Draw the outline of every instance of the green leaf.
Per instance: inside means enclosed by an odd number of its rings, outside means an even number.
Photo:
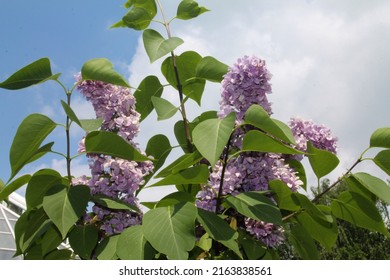
[[[316,246],[312,238],[310,238],[310,234],[300,225],[295,223],[291,230],[291,232],[289,236],[289,241],[291,242],[295,249],[302,258],[302,259],[307,260],[318,260],[319,258],[318,251]]]
[[[172,149],[169,139],[164,135],[160,134],[158,134],[149,139],[145,152],[150,156],[151,156],[155,159],[153,172],[145,176],[143,185],[138,189],[136,193],[139,193],[143,188],[160,168],[160,167],[164,165],[166,159],[170,153]]]
[[[176,122],[174,126],[174,133],[177,141],[180,146],[185,153],[191,153],[193,152],[192,148],[191,151],[189,150],[187,140],[185,131],[184,122],[183,120],[180,120]],[[191,134],[194,127],[193,123],[189,123],[189,128],[190,134]]]
[[[150,160],[149,158],[143,155],[136,149],[122,138],[118,135],[112,132],[102,131],[94,131],[89,133],[86,137],[85,141],[86,153],[98,154],[102,154],[120,158],[125,159],[131,161],[143,161]]]
[[[70,260],[73,252],[71,250],[65,249],[57,249],[55,250],[44,257],[45,260]]]
[[[178,108],[176,107],[171,103],[167,100],[159,97],[154,96],[150,98],[152,99],[151,100],[158,116],[158,120],[163,120],[168,119],[175,115],[178,110]]]
[[[61,245],[62,241],[62,239],[61,235],[53,224],[51,222],[51,225],[47,231],[42,235],[41,244],[42,251],[42,255],[45,255],[51,251],[52,251]]]
[[[96,253],[98,261],[99,260],[115,260],[119,258],[116,254],[117,248],[117,243],[119,239],[120,235],[112,235],[114,236],[105,237],[98,245],[96,249]]]
[[[23,253],[29,250],[35,241],[39,238],[49,229],[52,224],[45,212],[42,208],[38,209],[33,211],[28,214],[27,225],[26,223],[25,232],[22,237],[23,238],[19,240],[22,241],[21,245],[21,249]]]
[[[93,225],[85,225],[83,226],[77,226],[70,232],[69,237],[69,242],[71,246],[75,253],[79,255],[83,259],[90,259],[94,249],[96,247],[98,240],[98,229]]]
[[[328,215],[325,215],[316,205],[312,203],[306,195],[301,194],[297,192],[296,192],[292,194],[292,197],[296,204],[300,205],[301,208],[305,209],[308,214],[317,220],[321,220],[325,222],[332,223],[333,221],[332,217]]]
[[[187,20],[194,18],[205,12],[210,11],[204,7],[199,7],[198,3],[192,0],[184,0],[180,2],[180,3],[177,10],[177,16],[176,16],[178,19]]]
[[[7,184],[4,188],[0,189],[0,202],[8,198],[9,195],[23,186],[28,183],[31,177],[32,176],[27,174],[22,176]]]
[[[197,246],[203,250],[203,251],[208,252],[212,247],[212,240],[209,236],[208,233],[204,233],[206,234],[203,234],[197,243]]]
[[[155,178],[160,178],[169,176],[169,175],[177,173],[197,163],[203,158],[201,154],[197,151],[195,151],[195,152],[182,155],[180,157],[170,164],[156,175]]]
[[[28,87],[39,83],[47,79],[52,77],[50,62],[49,58],[42,58],[22,68],[16,72],[4,81],[0,83],[0,88],[12,90],[16,90]]]
[[[36,154],[41,144],[45,139],[54,129],[57,125],[51,119],[43,115],[39,114],[31,114],[24,119],[20,125],[17,131],[15,136],[10,150],[11,176],[10,181],[27,163],[31,162],[31,160]]]
[[[170,175],[154,184],[150,187],[155,186],[177,185],[180,184],[199,184],[206,183],[208,179],[209,175],[208,168],[206,165],[202,164],[195,166]]]
[[[193,131],[192,135],[194,144],[200,153],[210,162],[211,166],[214,166],[219,159],[225,147],[226,146],[233,131],[235,123],[235,113],[232,112],[227,116],[223,119],[209,119],[204,121],[197,125]]]
[[[390,186],[380,179],[369,174],[361,172],[352,175],[355,179],[361,183],[361,185],[374,194],[380,199],[384,201],[388,204],[390,204]]]
[[[65,238],[69,230],[84,212],[87,206],[90,196],[90,189],[86,186],[76,186],[68,188],[63,185],[57,185],[50,188],[43,200],[43,208],[46,213],[56,226],[61,233],[62,237]]]
[[[197,78],[196,73],[196,69],[198,64],[202,58],[198,53],[191,51],[187,51],[178,56],[175,57],[178,74],[181,84],[182,88],[182,92],[188,97],[192,99],[200,105],[202,96],[204,90],[205,84],[205,80]],[[168,82],[172,86],[176,89],[178,89],[178,84],[176,74],[172,57],[169,57],[164,60],[161,67],[161,71]]]
[[[61,99],[61,104],[66,114],[69,118],[72,121],[78,125],[82,128],[82,125],[80,121],[76,115],[73,110],[67,103],[62,100]]]
[[[16,251],[14,256],[22,255],[23,251],[23,244],[24,238],[28,224],[28,218],[33,211],[29,210],[27,210],[20,216],[16,222],[14,229],[15,235],[15,239]]]
[[[332,248],[336,241],[338,236],[338,231],[336,222],[330,223],[325,222],[322,220],[315,219],[306,212],[301,212],[296,218],[302,227],[308,232],[310,236],[316,240],[323,246],[329,250]],[[330,208],[329,211],[330,213]]]
[[[96,194],[91,197],[92,201],[97,204],[106,208],[117,210],[125,210],[139,212],[141,211],[135,206],[127,203],[122,200],[116,199],[111,198],[104,195]]]
[[[257,260],[262,258],[266,254],[267,250],[267,248],[258,240],[254,238],[245,231],[243,230],[239,230],[239,243],[241,244],[244,251],[249,260]]]
[[[279,139],[291,144],[296,144],[295,140],[291,130],[286,124],[277,120],[270,118],[269,114],[264,110],[262,106],[255,104],[249,107],[245,114],[245,123],[256,127],[270,134]]]
[[[379,167],[385,172],[389,175],[390,175],[390,150],[382,150],[377,154],[373,160],[378,167]]]
[[[0,193],[2,191],[5,186],[5,185],[4,181],[0,179]]]
[[[166,159],[170,153],[172,149],[172,147],[169,140],[166,136],[162,134],[159,134],[154,136],[150,139],[149,140],[147,144],[146,150],[145,150],[147,154],[153,156],[155,160],[157,160],[154,164],[154,172],[155,172],[164,164]]]
[[[390,235],[386,228],[384,224],[381,216],[379,212],[374,203],[364,196],[358,193],[345,191],[341,193],[338,198],[333,200],[331,204],[332,214],[336,216],[337,218],[345,220],[351,223],[356,226],[379,232],[383,234],[388,237],[390,237]]]
[[[278,208],[271,202],[269,198],[258,192],[246,192],[240,194],[236,196],[228,196],[226,199],[227,202],[241,214],[245,216],[256,220],[273,223],[278,225],[282,225],[282,217],[280,212]]]
[[[45,194],[52,186],[61,184],[62,180],[62,176],[57,171],[50,169],[43,169],[34,173],[29,182],[26,191],[26,203],[28,208],[40,207],[43,201]]]
[[[137,112],[141,113],[141,122],[153,111],[154,107],[151,98],[154,97],[161,97],[164,88],[161,84],[159,80],[156,76],[147,76],[140,84],[137,90],[135,91],[134,96],[137,102],[136,105]]]
[[[132,2],[132,3],[125,6],[128,8],[133,7],[122,19],[123,23],[128,27],[137,30],[143,30],[148,27],[155,16],[157,12],[157,8],[156,5],[155,0],[137,0]]]
[[[170,53],[174,50],[180,45],[184,43],[184,41],[177,37],[172,37],[165,39],[161,34],[156,31],[152,29],[146,29],[143,33],[143,40],[145,48],[151,63],[166,55]]]
[[[260,131],[255,130],[251,130],[245,134],[243,141],[243,146],[242,150],[245,151],[268,152],[274,153],[291,154],[304,154],[304,153],[291,147],[284,144]]]
[[[111,30],[113,28],[122,28],[127,27],[127,26],[122,19],[120,20],[119,21],[115,23],[110,26]]]
[[[280,209],[282,209],[292,211],[297,211],[302,208],[301,207],[297,200],[293,197],[293,193],[291,189],[283,182],[280,180],[273,180],[269,182],[269,188],[276,194],[275,198]]]
[[[364,186],[358,180],[352,176],[348,176],[348,177],[344,179],[344,183],[345,181],[348,185],[348,189],[350,192],[359,193],[359,194],[364,196],[368,199],[375,204],[376,203],[378,199],[377,196],[370,191]]]
[[[88,61],[84,63],[81,70],[82,80],[92,80],[99,81],[111,84],[129,88],[130,86],[124,78],[117,72],[113,69],[113,65],[108,59],[104,58],[96,58]]]
[[[120,259],[125,260],[140,260],[153,259],[155,251],[147,241],[144,235],[141,224],[140,225],[132,226],[124,230],[119,236],[117,244],[117,248],[116,252]]]
[[[323,150],[315,148],[309,140],[307,143],[307,151],[310,164],[314,172],[318,179],[328,174],[336,168],[340,162],[336,155],[326,150]]]
[[[169,194],[161,199],[160,201],[156,203],[155,208],[160,207],[164,207],[173,205],[185,202],[189,202],[193,203],[195,202],[195,198],[190,194],[186,192],[182,192],[178,191],[179,192],[176,192]]]
[[[196,239],[194,230],[195,226],[195,220],[197,216],[197,209],[195,205],[191,203],[184,203],[170,206],[153,209],[145,213],[142,226],[144,234],[146,238],[156,250],[166,255],[170,259],[188,259],[188,253],[195,245],[195,241]]]
[[[371,136],[370,141],[370,147],[377,147],[386,148],[390,148],[390,127],[385,127],[377,129]]]
[[[238,247],[237,239],[238,237],[238,232],[234,231],[229,225],[229,224],[214,213],[202,209],[198,209],[198,216],[197,218],[211,238],[219,242],[234,252],[242,259],[242,255]]]
[[[28,164],[37,160],[49,152],[51,152],[54,144],[54,142],[50,142],[50,143],[45,144],[39,148],[39,149],[34,152],[32,157],[30,158],[26,164]]]
[[[196,70],[196,77],[205,79],[210,81],[219,83],[223,80],[223,76],[227,73],[229,67],[225,64],[210,56],[206,57],[202,58],[197,65]]]
[[[84,131],[89,132],[95,131],[99,130],[103,122],[103,119],[101,118],[98,118],[94,119],[80,119],[81,127]]]

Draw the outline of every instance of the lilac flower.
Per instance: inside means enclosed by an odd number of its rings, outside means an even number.
[[[254,191],[263,191],[268,190],[269,181],[277,179],[282,180],[292,191],[296,191],[303,183],[296,174],[296,172],[285,163],[283,158],[276,154],[258,153],[244,153],[233,159],[227,165],[225,171],[222,189],[222,195],[236,195],[243,192]],[[203,188],[197,195],[196,205],[200,208],[214,212],[216,209],[216,199],[220,186],[222,171],[222,163],[218,162],[215,167],[209,178],[208,185]]]
[[[139,126],[140,114],[135,109],[135,98],[131,93],[130,89],[105,83],[98,81],[91,81],[87,80],[80,83],[77,88],[92,104],[97,117],[103,119],[102,129],[104,130],[116,132],[129,143],[139,133]],[[76,74],[76,80],[80,82],[81,76]]]
[[[257,221],[246,217],[245,222],[246,230],[269,247],[274,248],[276,247],[284,241],[283,228],[279,226],[275,225],[271,223],[267,223],[262,221]]]
[[[311,141],[314,147],[332,152],[332,153],[336,154],[337,150],[337,137],[333,136],[329,128],[322,125],[315,124],[312,120],[303,120],[299,118],[291,118],[289,123],[288,123],[292,131],[297,144],[295,148],[305,152],[307,149],[307,141]],[[294,156],[298,159],[302,159],[302,156]]]
[[[266,67],[265,61],[253,56],[252,57],[244,56],[243,58],[239,59],[233,67],[230,67],[222,82],[222,99],[220,102],[220,110],[218,114],[221,119],[226,116],[231,112],[236,112],[237,121],[242,121],[245,113],[252,104],[259,104],[270,114],[272,113],[271,104],[268,100],[266,94],[272,93],[271,85],[269,81],[272,76]]]
[[[125,160],[103,155],[95,154],[88,154],[91,177],[88,181],[85,177],[74,180],[76,183],[80,182],[89,186],[92,195],[98,194],[107,196],[114,199],[120,199],[139,208],[138,200],[135,195],[140,186],[144,184],[144,177],[152,172],[154,167],[151,161],[139,162]],[[98,117],[103,119],[101,130],[114,132],[131,144],[141,152],[134,140],[139,131],[139,123],[140,115],[135,109],[135,99],[129,89],[97,81],[82,81],[77,87],[86,98],[87,100],[91,102]],[[100,228],[106,235],[110,235],[119,233],[128,227],[140,223],[142,214],[124,210],[116,210],[108,209],[99,205],[95,205],[92,209],[95,216],[94,221],[100,223]],[[79,144],[78,152],[85,152],[85,144],[83,138]],[[76,80],[81,82],[81,76],[77,75]]]

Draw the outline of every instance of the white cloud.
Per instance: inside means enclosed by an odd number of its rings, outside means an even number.
[[[228,64],[232,64],[239,57],[246,55],[256,55],[266,60],[273,77],[273,93],[269,98],[274,104],[275,117],[285,121],[291,116],[301,116],[330,127],[339,138],[341,165],[330,177],[334,178],[347,170],[368,145],[370,135],[378,127],[389,126],[388,108],[390,97],[388,93],[387,74],[390,70],[390,16],[390,1],[261,1],[247,0],[238,6],[236,1],[225,0],[222,5],[220,1],[202,1],[198,2],[212,10],[193,21],[178,21],[172,25],[172,34],[184,39],[186,43],[178,49],[177,53],[187,50],[194,50],[204,55],[211,55]],[[136,85],[146,76],[152,73],[160,76],[159,71],[161,60],[150,65],[140,40],[136,53],[130,66],[130,80]],[[174,121],[156,122],[155,116],[150,116],[142,127],[141,136],[145,133],[151,136],[156,132],[168,133]],[[220,89],[215,85],[208,88],[203,101],[207,108],[217,109]],[[174,14],[176,2],[169,1],[167,10]],[[188,108],[189,115],[196,115],[200,110]],[[367,170],[374,173],[377,168],[371,165],[366,165]],[[379,176],[386,177],[383,173],[379,172]]]

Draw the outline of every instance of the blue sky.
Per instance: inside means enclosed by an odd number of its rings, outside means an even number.
[[[390,125],[388,74],[390,70],[390,2],[383,0],[365,1],[347,0],[343,1],[331,0],[326,1],[306,0],[285,1],[247,0],[238,2],[233,0],[215,1],[197,1],[212,11],[190,22],[178,21],[172,24],[173,35],[183,38],[185,42],[177,51],[196,50],[202,55],[211,55],[230,65],[243,55],[255,55],[265,59],[272,75],[273,93],[269,98],[273,103],[274,117],[286,122],[293,116],[300,116],[328,126],[339,138],[339,154],[341,161],[338,169],[328,177],[335,178],[347,169],[368,145],[371,133],[377,128]],[[158,75],[161,60],[150,65],[139,38],[140,34],[129,29],[109,29],[108,27],[124,15],[123,1],[83,0],[54,1],[0,0],[0,80],[4,80],[17,69],[41,57],[49,57],[52,62],[53,71],[62,73],[61,80],[70,87],[73,82],[73,76],[89,58],[102,57],[110,59],[118,70],[136,87],[144,77],[151,74]],[[64,98],[60,88],[52,83],[17,92],[0,90],[0,112],[3,122],[0,132],[0,178],[6,181],[9,175],[8,151],[17,127],[24,117],[33,112],[46,113],[56,121],[63,122],[65,117],[59,105],[59,98]],[[175,142],[169,129],[178,118],[160,122],[156,122],[156,117],[153,113],[142,123],[139,138],[140,146],[145,146],[147,139],[158,133],[167,134]],[[220,86],[215,84],[207,86],[202,110],[192,103],[188,103],[190,119],[202,111],[218,108]],[[47,167],[63,170],[65,164],[59,158],[51,156],[32,165],[25,172]],[[84,117],[93,115],[90,106],[75,93],[74,104],[76,111]],[[175,14],[177,0],[163,0],[168,16]],[[374,173],[384,179],[388,177],[368,162],[361,169]],[[59,150],[63,145],[63,131],[55,130],[53,137]],[[81,173],[88,171],[85,163],[76,160],[74,170]],[[164,93],[164,97],[177,104],[177,95],[169,91]],[[82,133],[76,130],[72,135],[74,150]]]
[[[17,0],[15,1],[1,1],[0,18],[0,33],[2,37],[0,44],[0,80],[3,80],[18,69],[42,57],[47,57],[51,60],[53,73],[62,72],[61,81],[70,88],[74,82],[73,75],[80,70],[83,63],[91,58],[100,57],[105,57],[111,60],[119,71],[126,76],[126,65],[130,63],[135,50],[138,34],[128,29],[109,29],[109,26],[121,18],[126,11],[122,6],[123,1],[84,0],[80,1],[71,0],[63,2],[45,0],[35,1]],[[5,121],[0,133],[0,177],[5,181],[9,176],[8,152],[18,125],[27,115],[35,112],[47,114],[58,122],[64,123],[64,116],[60,113],[59,98],[64,99],[64,94],[55,82],[49,83],[24,90],[16,91],[0,90],[0,114]],[[61,141],[63,137],[58,137],[64,132],[59,129],[54,132],[56,140]],[[62,143],[58,143],[56,147],[60,148]],[[77,93],[74,94],[77,102]]]

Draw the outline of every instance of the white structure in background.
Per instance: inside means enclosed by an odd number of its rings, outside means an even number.
[[[13,257],[16,251],[15,241],[15,237],[14,228],[17,220],[20,216],[26,209],[26,205],[25,198],[20,195],[16,193],[12,193],[8,199],[8,204],[4,202],[0,202],[0,260],[22,259],[22,255],[15,258]]]

